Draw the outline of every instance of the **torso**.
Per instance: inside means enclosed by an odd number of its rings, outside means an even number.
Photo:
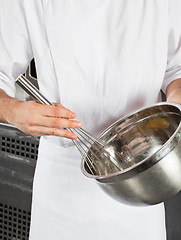
[[[92,133],[97,135],[117,119],[143,106],[154,103],[160,100],[159,95],[165,72],[167,57],[167,26],[168,0],[121,0],[34,0],[24,1],[28,27],[37,68],[40,90],[52,101],[60,101],[63,105],[76,113],[84,128]],[[163,204],[150,208],[131,208],[118,203],[104,195],[95,183],[83,176],[80,170],[81,157],[68,141],[64,141],[59,138],[51,137],[43,137],[41,143],[38,163],[35,176],[33,210],[33,216],[31,240],[41,239],[56,240],[60,238],[64,240],[77,239],[112,239],[137,240],[148,239],[165,240],[164,217]],[[44,226],[43,230],[37,224],[40,220]]]

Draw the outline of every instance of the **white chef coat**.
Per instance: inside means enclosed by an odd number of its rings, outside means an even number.
[[[35,58],[40,89],[44,95],[52,101],[59,102],[76,113],[78,120],[82,123],[82,127],[96,135],[100,133],[114,121],[140,107],[160,101],[160,89],[165,90],[168,84],[181,76],[181,0],[40,0],[0,0],[0,85],[10,96],[14,96],[15,88],[13,83],[15,78],[21,73],[25,71],[31,59]],[[34,181],[30,240],[70,240],[74,239],[135,240],[165,240],[164,204],[148,207],[133,207],[124,205],[112,199],[103,192],[92,179],[85,178],[80,169],[81,156],[71,141],[56,137],[47,136],[41,138],[38,158]]]

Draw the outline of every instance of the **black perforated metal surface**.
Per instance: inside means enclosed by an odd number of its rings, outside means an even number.
[[[11,126],[0,124],[0,239],[5,240],[28,240],[29,236],[30,223],[31,215],[31,209],[32,187],[35,167],[38,153],[39,139],[25,134],[21,132],[15,128]]]
[[[30,212],[4,204],[0,203],[0,239],[7,240],[26,240],[29,238],[30,220]]]
[[[32,160],[36,160],[37,158],[38,152],[37,147],[38,149],[38,144],[32,143],[34,142],[29,142],[28,139],[26,140],[17,139],[13,137],[7,136],[1,136],[0,145],[0,151],[5,152],[18,156],[24,157]]]

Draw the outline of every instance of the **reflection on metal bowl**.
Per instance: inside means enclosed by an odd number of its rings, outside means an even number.
[[[90,148],[86,155],[91,158],[96,167],[96,171],[87,166],[85,157],[82,161],[82,171],[87,177],[94,178],[101,188],[109,195],[113,198],[125,204],[140,206],[157,204],[164,201],[181,190],[181,135],[180,131],[181,127],[181,106],[173,103],[168,103],[164,102],[141,109],[130,115],[119,120],[108,128],[99,136],[99,140],[104,144],[103,148],[97,147],[95,142],[91,147],[94,152],[93,154]],[[107,156],[105,158],[105,147]],[[116,166],[114,163],[116,160]]]

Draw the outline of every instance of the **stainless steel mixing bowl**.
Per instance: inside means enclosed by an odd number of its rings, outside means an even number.
[[[157,204],[164,201],[177,193],[181,190],[181,106],[173,103],[164,102],[141,109],[127,117],[122,118],[112,125],[101,134],[98,139],[104,143],[105,147],[96,146],[95,142],[86,155],[92,159],[97,170],[90,171],[91,166],[87,167],[86,156],[82,161],[82,172],[88,177],[95,179],[99,186],[111,197],[123,203],[131,205],[140,206]],[[119,169],[113,164],[114,160],[119,167]],[[104,148],[106,148],[106,158],[105,153]],[[92,153],[91,148],[94,152]]]

